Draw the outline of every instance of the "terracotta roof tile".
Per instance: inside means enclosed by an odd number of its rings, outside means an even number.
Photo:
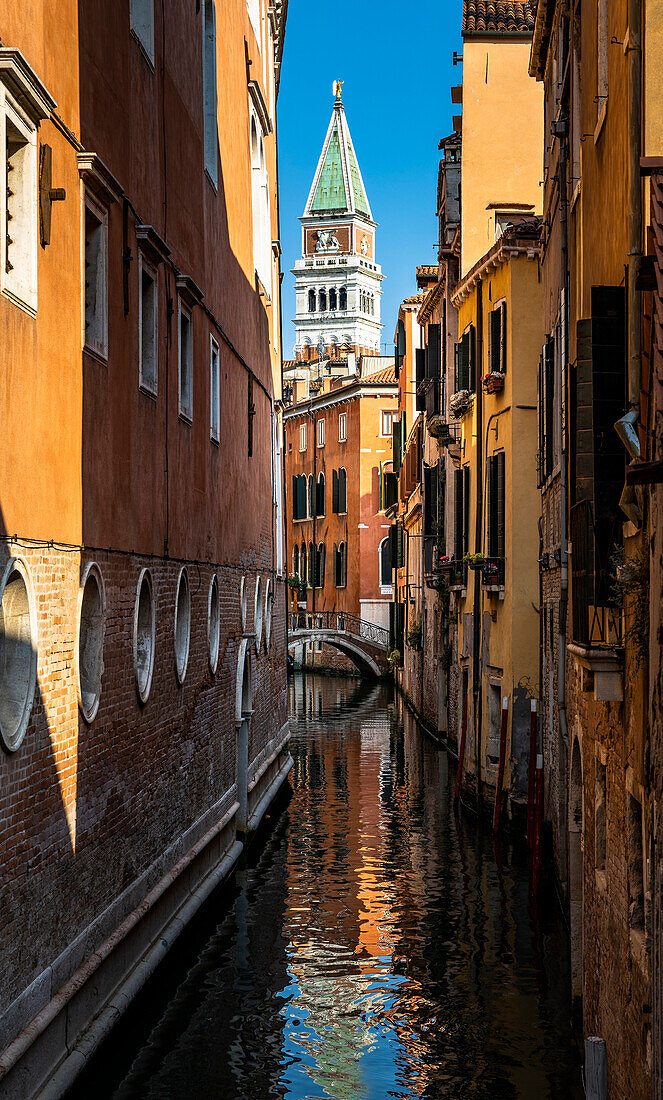
[[[362,383],[367,382],[371,384],[396,384],[395,368],[393,364],[389,366],[368,375],[361,379]]]
[[[517,0],[463,0],[463,35],[467,36],[492,34],[501,35],[518,34],[516,35],[532,34],[534,25],[534,4],[529,2],[517,2]]]

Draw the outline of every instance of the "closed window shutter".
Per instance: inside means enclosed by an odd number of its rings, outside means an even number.
[[[292,491],[293,513],[293,520],[299,520],[300,516],[299,515],[298,486],[298,480],[297,476],[293,475],[292,480]]]
[[[338,575],[338,548],[336,543],[334,543],[333,554],[333,565],[334,583],[337,588],[339,584]]]
[[[463,524],[463,537],[464,553],[469,552],[470,544],[469,534],[470,520],[470,470],[468,466],[463,469],[464,479]]]
[[[441,374],[441,328],[440,324],[429,324],[427,332],[427,345],[428,349],[427,368],[427,376],[432,379],[439,379]]]
[[[393,469],[396,476],[400,472],[401,464],[401,425],[400,420],[394,419],[392,423],[392,447]]]
[[[316,517],[324,517],[325,513],[325,483],[322,474],[318,479],[316,490]]]
[[[488,536],[487,541],[488,557],[497,557],[497,548],[496,533],[497,529],[496,514],[496,487],[495,483],[496,467],[496,461],[495,456],[489,456],[487,460],[487,506],[486,510],[487,514]]]
[[[389,534],[390,544],[390,554],[392,563],[398,564],[398,523],[391,523]]]
[[[463,517],[463,509],[464,497],[463,490],[464,474],[463,470],[454,470],[455,492],[455,516],[454,531],[455,543],[454,556],[456,560],[460,560],[464,557],[463,542],[463,532],[464,528]]]
[[[491,371],[499,372],[501,368],[500,355],[501,357],[501,310],[498,308],[490,312],[490,365]]]
[[[506,302],[502,302],[500,309],[501,322],[500,331],[500,370],[505,374],[507,369],[507,311]]]
[[[454,346],[454,392],[458,392],[461,388],[460,383],[460,346],[457,342]]]
[[[544,435],[545,413],[544,370],[544,355],[543,350],[539,360],[538,371],[538,398],[537,403],[538,425],[538,445],[537,468],[537,487],[540,489],[545,479],[545,456]]]
[[[423,382],[426,376],[426,351],[422,348],[417,348],[415,354],[415,374],[417,387],[422,382]]]
[[[339,473],[339,512],[344,515],[347,511],[347,475],[345,470],[341,469]]]
[[[477,380],[476,361],[476,328],[471,324],[468,334],[468,388],[472,391],[476,391]]]
[[[545,398],[545,474],[547,478],[552,472],[554,461],[554,441],[555,383],[554,340],[551,338],[546,341],[544,352]]]
[[[398,567],[401,568],[405,565],[404,546],[404,531],[403,524],[399,522],[398,525],[398,536],[397,559]]]
[[[337,514],[339,510],[339,478],[337,470],[333,469],[332,492],[332,509],[334,514]]]
[[[320,547],[320,587],[324,587],[325,581],[326,550],[324,542]]]
[[[316,579],[316,554],[314,545],[310,542],[309,547],[308,570],[309,568],[309,587],[315,587]]]
[[[495,458],[496,522],[496,556],[503,560],[505,556],[505,452],[501,451]]]

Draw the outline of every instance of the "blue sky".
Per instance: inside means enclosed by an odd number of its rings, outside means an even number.
[[[439,156],[438,141],[452,131],[451,85],[462,81],[462,66],[452,67],[453,50],[461,51],[461,0],[420,0],[404,6],[401,0],[290,0],[278,110],[283,267],[284,355],[290,357],[294,342],[294,278],[289,272],[300,253],[300,227],[297,218],[302,214],[332,110],[332,82],[337,78],[344,80],[343,95],[347,118],[374,216],[379,225],[376,257],[384,273],[382,309],[383,339],[390,354],[399,302],[416,290],[415,265],[437,262],[435,204]]]

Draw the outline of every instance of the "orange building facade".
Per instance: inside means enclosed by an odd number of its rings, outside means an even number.
[[[229,870],[289,770],[285,661],[286,596],[281,473],[279,261],[275,113],[287,1],[202,0],[199,5],[132,0],[100,7],[64,0],[56,6],[35,2],[29,21],[18,5],[0,1],[0,126],[7,155],[0,173],[0,404],[4,425],[0,454],[0,837],[3,913],[0,929],[0,1091],[4,1097],[32,1095],[50,1078],[64,1091],[99,1041],[108,1011],[119,1015],[185,922]]]
[[[389,536],[390,525],[385,513],[391,480],[391,451],[392,423],[397,407],[397,385],[392,361],[371,357],[367,364],[390,363],[370,373],[325,380],[319,392],[298,398],[298,387],[304,392],[308,383],[299,383],[284,413],[288,573],[293,611],[343,611],[382,627],[389,627],[389,604],[393,596]]]

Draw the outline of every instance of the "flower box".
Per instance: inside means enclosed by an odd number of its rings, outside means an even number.
[[[449,408],[452,415],[455,419],[459,419],[467,413],[471,409],[473,401],[473,394],[468,390],[459,390],[449,400]]]
[[[487,394],[496,394],[502,392],[504,388],[505,376],[502,372],[490,372],[483,377],[483,385],[484,389]]]

